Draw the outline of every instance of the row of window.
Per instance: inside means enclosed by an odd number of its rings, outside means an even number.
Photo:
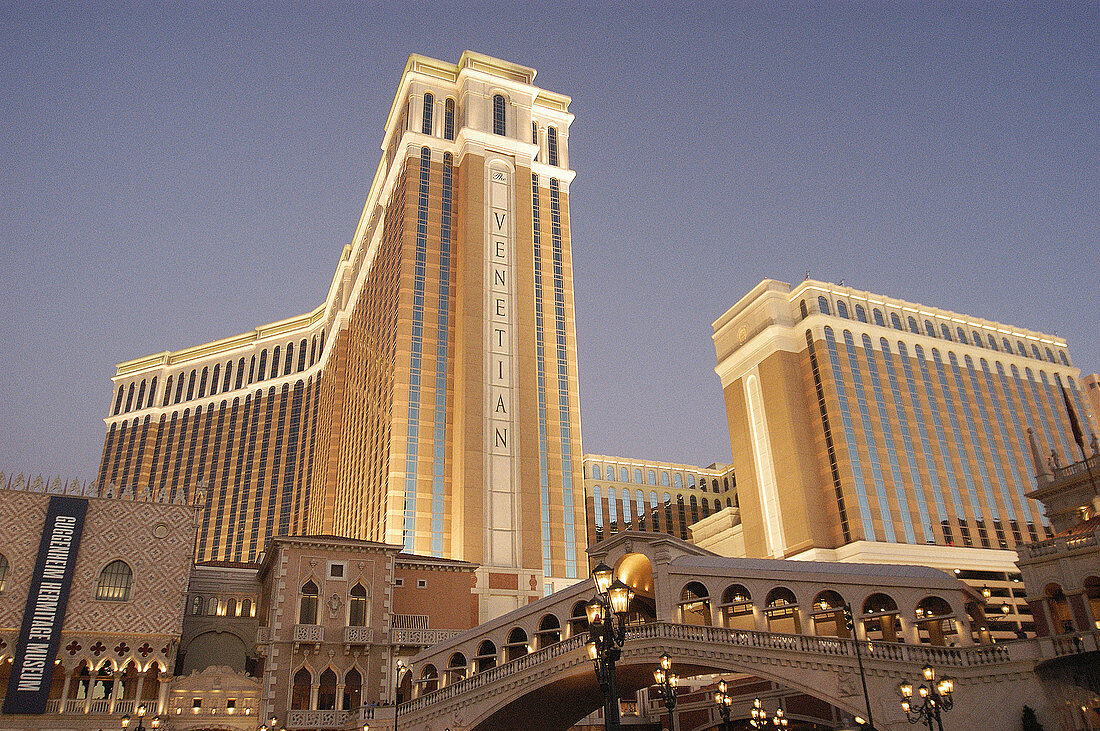
[[[165,406],[239,389],[248,384],[302,371],[314,365],[323,351],[325,334],[322,329],[319,338],[315,335],[311,341],[304,338],[297,345],[292,341],[283,346],[276,346],[271,350],[270,367],[266,348],[251,357],[247,371],[245,358],[240,358],[235,365],[232,360],[199,369],[194,369],[169,376],[160,405]],[[153,377],[147,386],[146,379],[118,386],[112,416],[154,406],[157,393],[157,378]],[[295,368],[295,354],[298,362]]]
[[[641,468],[634,468],[632,481],[630,470],[626,467],[617,468],[609,465],[606,468],[606,479],[623,482],[633,482],[639,484],[657,485],[658,477],[658,472],[653,469],[647,469],[644,482]],[[659,474],[660,485],[664,487],[673,487],[677,489],[683,489],[685,482],[684,476],[678,472],[671,473],[671,485],[670,481],[670,473],[662,470]],[[592,479],[604,479],[605,470],[598,464],[593,464],[590,469],[590,475]],[[696,487],[696,475],[686,472],[686,483],[688,488]],[[698,486],[701,491],[708,491],[707,478],[703,476],[698,476]],[[723,477],[722,482],[722,491],[728,491],[731,487],[729,478]],[[719,482],[717,478],[711,478],[711,485],[715,493],[719,492]]]
[[[370,606],[366,588],[360,583],[356,583],[348,592],[347,626],[367,626],[369,621],[369,614]],[[317,584],[310,579],[301,587],[299,602],[299,624],[308,625],[318,624],[319,592]]]
[[[609,486],[607,497],[607,527],[609,533],[630,529],[640,531],[663,532],[674,535],[677,527],[681,539],[688,540],[687,527],[710,515],[711,505],[707,498],[699,500],[692,494],[686,504],[683,495],[676,495],[676,521],[674,517],[671,494],[663,493],[662,503],[658,503],[657,492],[649,492],[649,506],[646,505],[644,493],[640,490],[636,491],[634,505],[628,489],[622,489],[622,502],[618,499],[615,488]],[[596,542],[602,541],[605,522],[601,487],[593,486],[593,521],[596,531]],[[716,498],[713,502],[714,513],[720,511],[722,507],[720,500]],[[736,499],[726,498],[726,507],[737,507]],[[690,521],[687,513],[690,506]],[[662,506],[664,518],[662,526]]]
[[[302,667],[294,673],[291,691],[290,710],[354,710],[361,705],[363,677],[358,669],[353,668],[344,675],[342,697],[337,699],[338,676],[332,668],[326,668],[317,678],[317,692],[315,705],[311,702],[312,690],[314,686],[313,675],[308,668]]]
[[[200,615],[238,617],[250,618],[255,617],[255,602],[249,597],[238,600],[235,596],[223,601],[216,597],[205,597],[198,595],[192,597],[190,603],[190,615]]]
[[[493,114],[492,121],[494,134],[502,136],[507,135],[507,119],[508,101],[503,94],[494,94],[492,101]],[[433,93],[427,91],[422,98],[421,133],[425,135],[435,135],[434,116],[436,105],[436,99]],[[456,128],[456,100],[452,97],[447,97],[444,101],[443,110],[444,116],[441,133],[444,140],[454,140]],[[545,130],[546,160],[549,165],[559,166],[559,139],[557,127],[547,126]],[[532,121],[532,144],[540,145],[540,130],[537,122]]]
[[[1045,347],[1045,358],[1037,344],[1031,342],[1030,351],[1022,340],[1016,339],[1015,348],[1008,338],[1002,336],[999,345],[996,337],[991,333],[985,333],[984,340],[982,333],[975,329],[971,330],[970,335],[960,326],[956,326],[954,334],[948,324],[940,322],[939,331],[930,319],[923,320],[923,329],[914,316],[907,316],[906,322],[909,331],[913,333],[993,350],[999,352],[1016,353],[1023,357],[1031,357],[1038,360],[1046,360],[1052,363],[1071,366],[1065,350],[1059,350],[1057,361],[1053,350],[1049,347]],[[838,298],[835,302],[837,316],[848,319],[853,319],[844,300]],[[818,299],[818,311],[826,315],[832,315],[830,300],[822,294]],[[890,326],[899,331],[905,331],[901,318],[897,312],[889,312]],[[887,327],[882,310],[873,307],[871,315],[876,326]],[[855,319],[868,324],[868,314],[861,304],[855,304]],[[809,312],[806,300],[800,302],[800,311],[803,318],[807,317]]]

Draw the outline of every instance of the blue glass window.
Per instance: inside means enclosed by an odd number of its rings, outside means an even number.
[[[891,323],[894,329],[899,330],[903,330],[902,324],[900,318],[897,313],[891,313],[890,316]]]
[[[558,137],[555,127],[547,127],[547,143],[549,164],[555,166],[559,166]]]
[[[423,100],[422,127],[422,134],[428,135],[432,135],[432,127],[434,103],[434,96],[430,93],[425,93]]]
[[[504,96],[500,94],[493,95],[493,133],[502,136],[506,134],[506,101]]]
[[[837,393],[849,456],[849,465],[852,471],[864,534],[862,537],[866,540],[876,541],[876,536],[866,493],[866,488],[852,414],[849,404],[842,368],[840,363],[837,343],[832,328],[826,326],[824,330],[834,382]],[[716,503],[716,511],[720,509],[720,505]]]
[[[875,324],[881,327],[885,327],[885,324],[882,312],[878,308],[874,308],[873,313],[873,317]]]
[[[906,483],[913,483],[910,471],[903,477],[885,395],[881,380],[876,356],[870,337],[864,333],[862,340],[865,355],[867,359],[869,374],[886,451],[903,530],[907,543],[914,543],[916,540],[905,490]],[[893,519],[887,510],[883,517],[884,521]],[[928,521],[922,518],[921,531]],[[892,390],[891,394],[897,394],[897,390]],[[890,383],[893,388],[897,383]],[[893,371],[888,369],[890,376]],[[906,465],[908,471],[908,461]]]
[[[927,336],[935,338],[936,336],[935,328],[930,320],[925,320],[924,322],[925,332]]]
[[[455,140],[455,100],[452,98],[446,98],[445,103],[444,132],[444,138],[447,140]]]
[[[597,479],[602,479],[601,474],[601,470],[598,464],[593,464],[591,468],[591,474],[592,478]],[[609,470],[609,476],[611,474]]]
[[[855,307],[856,317],[859,322],[867,323],[867,319],[866,312],[862,305],[857,304]]]
[[[863,383],[862,374],[852,333],[846,329],[843,334],[848,360],[853,382],[853,394],[857,403],[864,440],[867,448],[878,506],[879,516],[882,522],[886,541],[896,542],[894,523],[891,517],[889,503],[885,490],[885,481],[881,466],[877,441],[872,425],[868,400],[869,395]]]
[[[831,313],[828,299],[824,296],[818,296],[818,308],[821,313],[826,315],[830,315]]]
[[[848,309],[845,302],[842,300],[837,300],[837,311],[839,316],[843,318],[850,319],[849,316]]]
[[[910,331],[915,334],[920,334],[920,330],[917,322],[915,318],[910,315],[907,320]]]

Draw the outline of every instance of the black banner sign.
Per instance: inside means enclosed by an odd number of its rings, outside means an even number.
[[[80,540],[88,503],[87,499],[65,496],[51,496],[43,529],[36,563],[28,596],[3,708],[4,714],[41,714],[45,712],[69,594]]]

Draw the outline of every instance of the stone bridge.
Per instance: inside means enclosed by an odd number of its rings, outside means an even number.
[[[626,532],[589,550],[593,561],[605,561],[636,593],[617,677],[623,698],[652,684],[652,671],[661,653],[669,653],[681,678],[727,673],[753,675],[820,699],[851,715],[866,715],[856,655],[858,641],[877,728],[887,731],[908,728],[895,691],[901,680],[919,681],[923,665],[955,678],[956,705],[949,725],[959,728],[1017,728],[1024,702],[1045,714],[1045,694],[1034,669],[1042,657],[1080,651],[1080,643],[1059,645],[1052,639],[983,644],[981,595],[942,571],[921,567],[724,558],[669,536]],[[591,580],[582,582],[423,651],[412,661],[413,698],[400,706],[399,728],[432,731],[478,729],[565,729],[601,706],[603,702],[584,645],[587,629],[582,608],[593,592]],[[856,638],[851,638],[842,616],[845,604],[853,608]],[[734,719],[750,716],[746,700],[732,708]],[[1084,638],[1096,650],[1096,632]],[[716,714],[701,729],[719,724]]]

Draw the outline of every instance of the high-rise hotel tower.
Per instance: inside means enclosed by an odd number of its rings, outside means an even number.
[[[413,55],[406,67],[385,128],[383,155],[352,241],[345,246],[325,302],[313,312],[200,346],[140,358],[118,365],[99,480],[112,492],[170,500],[202,491],[205,501],[196,559],[253,561],[271,536],[302,533],[331,534],[403,545],[407,551],[478,562],[483,611],[494,616],[587,572],[569,222],[569,97],[534,87],[535,70],[466,51],[456,65]]]
[[[1080,372],[1071,365],[1064,340],[1038,332],[810,279],[796,286],[765,279],[714,323],[714,338],[729,423],[746,553],[751,556],[926,564],[946,568],[1015,571],[1015,546],[1045,534],[1047,522],[1038,505],[1024,496],[1032,490],[1035,459],[1072,460],[1075,448],[1062,387],[1089,432],[1077,381]]]

